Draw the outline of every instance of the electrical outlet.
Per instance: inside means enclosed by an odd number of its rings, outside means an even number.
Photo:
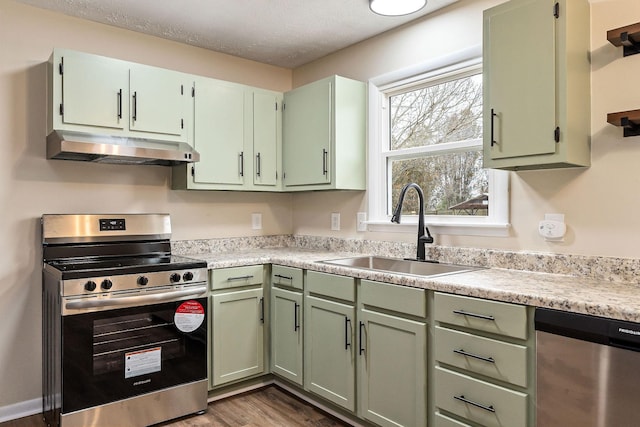
[[[263,229],[262,228],[262,214],[260,213],[253,213],[252,216],[252,229],[257,230]]]
[[[340,229],[340,213],[331,213],[331,230],[335,231],[339,231]]]
[[[367,231],[366,216],[366,212],[358,212],[357,215],[357,230],[358,232],[362,232]]]

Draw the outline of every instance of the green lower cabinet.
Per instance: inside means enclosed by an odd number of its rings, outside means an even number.
[[[264,372],[264,301],[262,288],[253,289],[237,290],[216,293],[211,296],[212,318],[212,360],[211,385],[216,386],[260,374]]]
[[[355,355],[354,330],[356,309],[353,305],[341,303],[311,296],[306,296],[304,308],[305,329],[304,372],[304,379],[305,389],[322,397],[350,411],[355,411]]]
[[[360,355],[358,372],[359,416],[382,426],[425,427],[426,421],[426,323],[370,311],[364,309],[359,311],[359,334],[358,351]]]
[[[303,386],[303,356],[302,293],[273,287],[271,293],[271,372],[301,386]]]

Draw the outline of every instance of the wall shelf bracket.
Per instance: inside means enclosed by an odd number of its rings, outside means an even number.
[[[640,110],[633,110],[631,111],[627,111],[615,113],[611,113],[607,115],[607,120],[610,124],[624,128],[623,129],[624,137],[635,136],[640,136]]]
[[[607,31],[607,40],[616,47],[623,47],[623,55],[624,57],[640,53],[640,23],[630,25]]]

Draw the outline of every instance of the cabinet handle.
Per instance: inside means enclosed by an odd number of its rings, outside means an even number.
[[[261,297],[260,300],[260,322],[263,323],[264,323],[264,297]]]
[[[231,277],[227,278],[227,281],[247,280],[254,277],[254,275],[245,275],[247,276],[243,276]]]
[[[132,98],[133,98],[133,113],[132,117],[133,121],[136,121],[137,119],[137,92],[134,91]]]
[[[242,178],[244,175],[244,152],[240,152],[239,157],[239,167],[240,169],[239,174]]]
[[[328,151],[325,149],[323,149],[322,152],[323,159],[322,160],[322,165],[323,175],[327,175],[328,170],[327,169],[327,157]]]
[[[256,158],[257,163],[256,172],[256,176],[260,177],[261,175],[261,160],[260,153],[257,153]]]
[[[365,323],[361,321],[359,323],[359,354],[361,355],[365,352],[365,348],[363,346],[363,341],[364,329]]]
[[[121,88],[118,92],[117,97],[117,115],[118,119],[122,119],[122,90]]]
[[[486,357],[467,352],[462,349],[456,350],[454,348],[453,352],[460,355],[467,357],[469,357],[483,361],[491,363],[495,363],[495,360],[491,357]]]
[[[453,310],[453,313],[456,314],[464,316],[476,318],[486,320],[495,321],[495,319],[493,316],[480,314],[473,313],[461,310]]]
[[[298,313],[300,305],[294,302],[294,332],[299,330],[300,327],[299,322],[299,317]]]
[[[278,274],[275,274],[274,277],[278,278],[292,281],[293,279],[293,277],[291,276],[286,276]]]
[[[498,143],[495,141],[494,130],[495,132],[494,123],[494,119],[497,115],[497,113],[495,113],[493,107],[491,110],[491,124],[490,128],[491,140],[491,147],[492,147]]]
[[[463,395],[457,396],[453,395],[454,399],[461,401],[467,404],[469,404],[484,410],[494,413],[496,412],[493,406],[492,405],[488,406],[475,402],[465,398]]]
[[[350,337],[350,324],[351,322],[349,318],[345,316],[345,350],[348,350],[351,345],[351,343],[349,339]]]

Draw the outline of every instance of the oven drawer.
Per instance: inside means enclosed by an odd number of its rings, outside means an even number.
[[[214,290],[232,288],[262,284],[264,279],[263,274],[264,269],[263,265],[253,265],[255,266],[250,266],[216,269],[211,271],[211,288]]]
[[[435,407],[442,409],[487,427],[527,427],[527,419],[528,395],[523,393],[508,389],[439,367],[435,367]]]
[[[527,350],[525,346],[499,341],[441,327],[435,326],[435,357],[436,361],[517,385],[527,387]]]

